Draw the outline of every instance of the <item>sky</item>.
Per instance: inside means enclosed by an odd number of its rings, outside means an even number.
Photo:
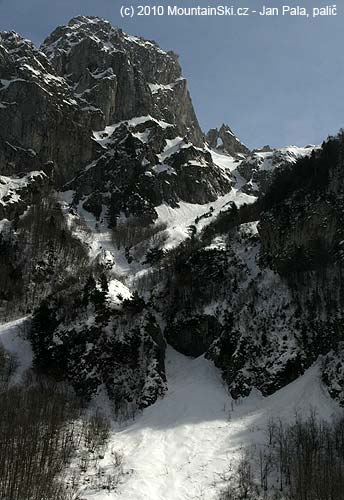
[[[318,143],[344,126],[344,1],[337,5],[337,16],[324,16],[312,19],[312,8],[324,4],[319,0],[266,0],[265,6],[281,8],[285,4],[305,6],[311,14],[309,18],[294,16],[205,17],[137,16],[122,19],[120,15],[120,6],[157,5],[176,5],[186,7],[222,5],[221,0],[155,0],[51,0],[0,0],[0,30],[15,30],[38,45],[56,27],[67,22],[76,15],[95,15],[105,18],[128,33],[155,40],[164,50],[173,50],[179,55],[184,75],[188,80],[190,92],[200,124],[204,131],[228,123],[239,138],[251,148],[269,144],[276,147],[292,144],[302,145]],[[230,0],[226,5],[260,10],[264,4],[264,0]]]

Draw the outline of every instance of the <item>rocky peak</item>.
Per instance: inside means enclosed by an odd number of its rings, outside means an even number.
[[[211,148],[217,149],[226,153],[232,156],[245,155],[249,154],[249,149],[237,138],[229,126],[223,123],[220,129],[210,129],[206,137],[208,143]]]
[[[265,146],[253,150],[253,153],[258,152],[258,153],[261,152],[272,152],[273,150],[270,145],[265,145]]]
[[[186,82],[182,75],[177,56],[172,52],[164,52],[155,42],[128,35],[105,20],[95,17],[80,16],[71,20],[68,25],[57,28],[44,42],[41,49],[48,57],[58,73],[66,79],[78,97],[83,100],[86,106],[93,107],[102,111],[106,125],[140,116],[151,115],[155,118],[164,120],[177,126],[181,135],[189,135],[190,139],[200,145],[203,141],[203,136],[193,109]]]
[[[106,55],[114,56],[114,54],[120,52],[125,53],[136,62],[144,55],[148,60],[147,63],[157,63],[153,66],[149,64],[142,69],[147,80],[156,81],[162,84],[166,84],[176,79],[181,76],[181,69],[179,65],[177,55],[171,51],[167,53],[160,48],[154,41],[150,41],[124,33],[120,28],[114,27],[106,20],[96,17],[77,16],[70,21],[67,25],[58,27],[42,44],[42,49],[52,61],[56,62],[63,54],[68,55],[75,50],[74,47],[92,42],[98,47],[105,57],[100,59],[106,60]],[[165,66],[166,71],[162,73],[160,66]],[[68,57],[64,62],[68,64]],[[98,60],[96,64],[102,64]],[[73,77],[69,73],[68,76]]]

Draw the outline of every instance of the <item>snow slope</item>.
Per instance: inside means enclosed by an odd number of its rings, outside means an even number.
[[[198,232],[212,221],[222,211],[228,209],[229,203],[235,202],[237,206],[253,203],[257,197],[242,192],[241,188],[246,182],[237,171],[238,161],[231,156],[209,149],[215,164],[225,171],[230,171],[235,179],[235,183],[230,192],[207,204],[196,204],[179,201],[179,208],[173,208],[165,202],[156,208],[158,218],[155,224],[167,224],[166,239],[163,245],[165,249],[170,249],[178,245],[189,236],[189,226],[195,224],[195,219],[211,211],[209,217],[201,219],[197,225]],[[77,207],[77,214],[89,232],[85,232],[80,226],[77,232],[74,228],[75,234],[89,246],[92,258],[100,256],[103,261],[114,262],[113,270],[117,277],[121,278],[129,288],[135,276],[145,271],[141,264],[134,262],[129,264],[122,250],[118,250],[113,243],[111,232],[106,223],[107,208],[103,206],[103,211],[99,221],[90,213],[83,208],[82,200]],[[74,190],[57,193],[64,211],[67,217],[73,218],[69,213],[69,208],[73,202]],[[181,138],[168,141],[164,157],[173,153],[185,144]]]
[[[228,466],[241,456],[242,448],[252,444],[265,441],[264,430],[269,418],[273,416],[288,420],[293,419],[295,412],[308,413],[311,408],[316,408],[320,417],[328,418],[339,410],[320,382],[318,363],[310,368],[302,377],[267,399],[255,393],[245,400],[235,402],[230,398],[222,382],[218,371],[213,364],[202,357],[195,359],[187,358],[168,347],[166,362],[169,391],[164,398],[148,409],[132,423],[123,429],[117,429],[114,433],[109,448],[122,452],[124,456],[124,478],[118,490],[110,493],[99,492],[90,494],[83,492],[83,497],[94,500],[190,500],[215,499],[221,484],[220,474],[228,470]],[[104,458],[104,465],[112,460],[110,454]]]
[[[229,202],[235,202],[238,207],[245,203],[253,203],[256,199],[256,197],[248,195],[233,187],[229,193],[220,197],[215,201],[203,205],[190,203],[179,201],[179,208],[173,208],[167,204],[163,204],[155,208],[158,214],[157,223],[166,223],[168,237],[164,246],[169,249],[178,245],[188,237],[188,227],[195,224],[195,219],[207,213],[211,208],[213,209],[211,217],[203,219],[197,224],[197,229],[200,230],[208,224],[222,211],[228,209]]]
[[[203,219],[197,225],[198,230],[201,230],[204,226],[208,224],[223,210],[227,209],[230,202],[235,202],[238,207],[244,203],[248,204],[252,203],[256,200],[255,196],[249,195],[241,191],[242,186],[247,182],[240,176],[237,168],[240,163],[238,160],[226,154],[221,153],[214,150],[208,149],[212,156],[213,162],[224,171],[230,171],[235,179],[235,183],[230,192],[223,196],[219,197],[216,201],[203,205],[188,203],[181,201],[179,203],[179,208],[173,208],[166,204],[163,204],[155,208],[158,214],[158,222],[167,224],[168,239],[165,244],[165,248],[171,248],[181,243],[188,235],[188,227],[194,224],[196,218],[201,216],[209,211],[212,206],[213,210],[211,217]]]
[[[0,344],[10,353],[15,355],[19,364],[18,368],[14,377],[13,382],[20,382],[26,370],[32,366],[33,355],[30,343],[25,337],[25,327],[27,318],[22,318],[11,322],[0,325]]]
[[[229,396],[218,371],[210,361],[205,360],[203,356],[196,359],[188,358],[168,347],[166,358],[168,389],[166,396],[150,407],[124,428],[118,426],[114,429],[105,458],[100,462],[104,470],[113,470],[112,451],[124,453],[124,474],[121,483],[116,491],[82,492],[82,499],[95,500],[215,500],[221,484],[220,473],[228,471],[229,464],[236,461],[241,455],[243,447],[266,441],[264,431],[269,418],[274,417],[289,420],[293,419],[296,412],[306,414],[312,409],[316,409],[320,418],[328,419],[340,410],[321,383],[319,373],[319,363],[314,364],[303,376],[266,399],[257,393],[235,403]],[[19,382],[24,372],[32,363],[32,353],[29,343],[24,337],[25,317],[0,326],[0,343],[10,352],[16,354],[20,364],[15,381]]]
[[[290,164],[295,163],[299,159],[310,155],[315,150],[320,149],[320,146],[316,145],[311,145],[304,147],[300,147],[292,145],[285,147],[281,148],[270,151],[256,151],[247,159],[247,163],[257,164],[259,170],[271,172],[277,167],[284,163],[288,163]]]

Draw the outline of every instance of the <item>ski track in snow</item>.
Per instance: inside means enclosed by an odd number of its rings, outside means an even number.
[[[110,492],[104,491],[81,492],[81,498],[89,500],[205,500],[215,500],[222,485],[220,474],[227,471],[230,464],[235,464],[245,447],[258,443],[266,443],[266,425],[271,417],[292,421],[297,413],[305,415],[315,409],[319,417],[328,419],[339,411],[339,407],[329,396],[320,379],[319,369],[320,361],[314,364],[303,376],[271,396],[265,398],[255,391],[249,397],[235,402],[230,398],[218,371],[213,364],[202,356],[196,359],[188,358],[168,346],[166,356],[168,390],[165,396],[125,425],[114,424],[107,452],[99,465],[106,470],[112,470],[112,450],[122,453],[124,458],[124,476],[117,490]],[[18,356],[19,368],[14,381],[19,383],[25,370],[32,365],[32,353],[30,345],[24,336],[23,326],[25,318],[0,325],[0,344]]]
[[[82,492],[81,497],[90,500],[204,500],[215,500],[221,483],[220,474],[241,456],[243,447],[266,442],[265,426],[271,417],[280,418],[288,421],[293,420],[296,413],[307,414],[314,408],[320,418],[328,419],[339,411],[339,407],[329,396],[320,380],[319,369],[320,361],[314,364],[303,376],[271,396],[264,398],[257,391],[250,396],[235,403],[229,396],[218,371],[213,364],[202,356],[196,359],[188,358],[168,346],[166,356],[168,391],[164,397],[137,416],[135,421],[127,423],[125,427],[115,424],[106,455],[100,465],[111,470],[111,450],[122,452],[124,457],[124,477],[117,491]],[[23,374],[32,364],[32,350],[24,334],[25,318],[0,325],[0,343],[10,352],[17,355],[19,366],[14,382],[20,382]]]
[[[243,448],[255,443],[266,442],[265,430],[269,419],[275,417],[291,421],[296,413],[307,414],[314,408],[320,417],[328,419],[339,410],[336,403],[331,400],[319,377],[319,364],[314,364],[302,377],[266,399],[257,393],[235,403],[229,396],[218,371],[213,364],[202,357],[196,359],[188,358],[168,347],[166,360],[168,391],[165,397],[139,415],[134,422],[114,431],[109,448],[122,452],[124,456],[124,478],[118,490],[110,493],[101,492],[83,495],[86,499],[99,500],[183,500],[216,499],[221,483],[220,475],[241,456]],[[103,465],[110,459],[105,457]]]

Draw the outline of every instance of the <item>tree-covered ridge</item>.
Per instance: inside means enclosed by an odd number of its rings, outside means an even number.
[[[332,136],[322,143],[322,148],[312,151],[311,155],[298,159],[295,164],[291,164],[277,171],[273,179],[272,184],[263,198],[262,203],[263,209],[267,209],[277,206],[297,191],[301,197],[310,191],[315,194],[323,192],[331,189],[331,172],[335,169],[344,168],[344,132],[340,131],[336,136]]]

